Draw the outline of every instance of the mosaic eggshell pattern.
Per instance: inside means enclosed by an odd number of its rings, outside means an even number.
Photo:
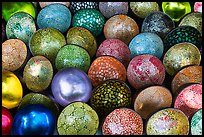
[[[34,20],[32,16],[24,12],[19,12],[17,13],[16,13],[10,17],[6,25],[6,34],[8,39],[19,39],[23,41],[24,43],[28,44],[29,41],[31,36],[36,32],[36,26]]]
[[[127,69],[127,78],[131,86],[132,86],[136,89],[138,89],[148,87],[148,86],[157,84],[158,85],[162,85],[163,82],[165,78],[165,69],[161,61],[155,56],[146,54],[147,55],[140,55],[133,58],[130,62]]]
[[[98,128],[99,124],[99,119],[97,114],[90,106],[85,103],[79,102],[75,102],[65,107],[62,111],[58,118],[57,123],[57,130],[59,135],[94,135],[96,132]]]
[[[186,67],[179,71],[174,77],[171,84],[172,93],[175,95],[178,95],[179,91],[178,89],[183,86],[187,84],[193,83],[197,83],[202,84],[202,66],[190,66]]]
[[[59,70],[70,67],[79,68],[85,72],[87,72],[89,68],[90,64],[90,57],[88,53],[84,48],[74,45],[68,44],[61,48],[57,54],[55,62],[56,68]]]
[[[2,68],[10,71],[14,71],[18,69],[22,66],[26,59],[27,55],[27,47],[24,42],[18,39],[9,39],[2,43]]]
[[[189,123],[188,119],[185,114],[181,111],[177,109],[171,108],[165,108],[167,109],[163,109],[155,113],[149,118],[147,122],[146,129],[147,135],[188,135],[189,131]]]
[[[160,86],[151,86],[141,91],[137,96],[134,102],[134,109],[143,119],[147,119],[150,115],[163,108],[170,107],[172,103],[172,97],[171,93],[167,88]]]
[[[116,15],[108,19],[105,24],[103,30],[104,35],[106,39],[111,38],[119,39],[124,42],[124,43],[128,45],[132,38],[138,34],[139,32],[139,28],[135,20],[134,20],[130,17],[129,16],[120,14],[121,15]]]
[[[91,106],[97,113],[99,116],[99,118],[102,118],[115,109],[115,108],[120,107],[127,107],[129,108],[131,104],[131,92],[129,87],[123,81],[117,80],[111,79],[113,80],[107,80],[98,86],[93,90],[93,92],[92,96],[90,100]]]
[[[70,6],[70,2],[39,2],[40,7],[43,8],[48,5],[57,3],[62,4],[68,7]]]
[[[183,43],[179,43],[171,47],[165,54],[163,60],[163,64],[167,73],[172,76],[176,74],[178,71],[184,67],[191,65],[199,65],[201,60],[201,57],[200,52],[196,46],[190,43],[185,42]]]
[[[176,98],[175,102],[174,103],[174,108],[181,109],[179,110],[183,111],[188,118],[192,117],[193,114],[197,111],[202,108],[202,85],[200,84],[193,84],[189,86],[188,86],[182,90]]]
[[[130,49],[128,47],[125,43],[118,39],[107,39],[103,41],[100,45],[97,50],[96,57],[102,56],[105,55],[113,56],[114,57],[118,60],[126,67],[127,67],[130,61],[131,57]]]
[[[90,31],[82,27],[73,27],[69,29],[67,33],[66,38],[68,44],[74,44],[82,47],[87,50],[87,51],[89,54],[91,58],[95,55],[97,48],[97,44],[96,40],[93,35]]]
[[[128,12],[128,2],[99,2],[99,9],[102,14],[107,18],[109,18],[115,15],[120,14],[127,14]]]
[[[104,136],[105,135],[142,135],[143,131],[143,123],[142,119],[139,114],[138,114],[134,111],[128,108],[118,108],[111,112],[106,118],[103,124],[102,131]]]
[[[202,109],[201,109],[197,111],[193,116],[191,120],[191,134],[194,135],[202,135]]]
[[[202,14],[202,2],[195,2],[194,5],[194,12],[201,12]]]
[[[98,2],[70,2],[70,9],[73,14],[74,14],[78,11],[82,9],[94,9],[98,10]]]
[[[71,20],[72,16],[70,11],[66,6],[61,4],[56,3],[47,6],[41,10],[39,12],[37,18],[37,24],[40,29],[43,28],[53,28],[57,29],[61,32],[63,33],[67,31],[71,24]]]
[[[75,13],[72,19],[72,26],[75,27],[82,27],[87,29],[96,37],[101,34],[105,22],[105,18],[104,17],[98,10],[94,9],[83,9],[79,10],[76,14]]]
[[[55,59],[58,52],[60,48],[64,46],[66,44],[66,40],[64,36],[61,32],[56,29],[50,28],[46,28],[44,29],[40,29],[35,32],[31,38],[29,42],[29,47],[31,52],[33,56],[40,55],[44,56],[51,61],[52,64],[54,64]]]
[[[155,12],[160,10],[159,6],[157,2],[130,2],[130,8],[132,11],[137,17],[144,18],[149,14],[152,12]]]
[[[48,88],[52,80],[53,74],[53,68],[51,63],[48,59],[43,56],[34,56],[28,61],[24,69],[23,74],[23,78],[25,81],[27,88],[31,90],[32,91],[37,92],[41,92]]]
[[[92,82],[92,85],[95,87],[102,83],[106,80],[111,79],[116,79],[124,81],[126,81],[126,70],[123,64],[119,61],[113,57],[109,56],[102,56],[97,58],[96,58],[92,63],[88,71],[88,75]]]

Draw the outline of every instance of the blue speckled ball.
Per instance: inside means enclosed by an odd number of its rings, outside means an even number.
[[[67,31],[71,24],[71,20],[72,16],[70,11],[65,5],[56,3],[54,4],[52,4],[45,7],[40,11],[37,17],[37,24],[39,28],[53,28],[57,29],[63,33]]]
[[[156,34],[154,33],[144,32],[146,33],[141,33],[135,36],[131,41],[129,45],[129,48],[131,52],[131,58],[135,58],[133,57],[143,54],[150,54],[155,56],[159,58],[161,58],[163,54],[163,48],[164,48],[162,39]]]

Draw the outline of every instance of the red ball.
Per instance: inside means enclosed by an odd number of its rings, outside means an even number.
[[[143,121],[139,114],[138,115],[135,111],[128,108],[118,108],[111,112],[106,118],[104,122],[102,127],[102,131],[103,135],[142,135],[143,131]]]
[[[152,85],[162,85],[163,82],[165,78],[165,69],[161,61],[155,56],[147,54],[143,54],[145,55],[140,55],[133,58],[130,62],[127,69],[127,77],[128,81],[132,87],[133,86],[136,90],[137,89],[145,88]]]
[[[13,118],[9,110],[5,108],[2,106],[2,135],[10,135],[11,134],[11,130]]]
[[[107,39],[103,41],[100,45],[97,51],[96,56],[97,57],[104,55],[107,55],[112,56],[116,58],[118,60],[126,67],[127,67],[131,58],[131,54],[130,50],[126,44],[122,41],[118,39]]]

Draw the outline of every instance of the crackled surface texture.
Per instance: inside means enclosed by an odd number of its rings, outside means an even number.
[[[74,14],[78,11],[82,9],[94,9],[98,10],[98,7],[99,3],[97,2],[70,2],[70,9],[73,14]]]
[[[194,135],[202,135],[202,109],[201,109],[197,111],[193,116],[191,120],[191,134]]]

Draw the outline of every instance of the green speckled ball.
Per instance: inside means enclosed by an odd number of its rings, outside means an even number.
[[[102,118],[108,114],[116,108],[121,107],[127,107],[129,108],[131,104],[131,92],[129,87],[122,81],[113,79],[111,80],[107,80],[93,90],[93,93],[91,98],[90,101],[92,108],[96,111],[100,118]]]
[[[70,44],[74,44],[82,47],[87,50],[91,58],[95,55],[97,47],[97,44],[96,40],[90,31],[82,27],[72,27],[72,28],[68,30],[66,37],[67,43]]]
[[[34,56],[28,61],[24,69],[23,74],[23,78],[25,81],[27,88],[31,90],[32,91],[37,92],[41,92],[48,88],[51,82],[53,74],[53,69],[52,65],[48,59],[43,56]]]
[[[85,103],[79,102],[75,102],[73,103],[72,103],[63,109],[61,113],[58,118],[57,123],[57,130],[59,135],[95,135],[99,125],[99,119],[97,114],[90,106]]]
[[[105,18],[104,17],[98,10],[94,9],[82,9],[80,10],[74,14],[72,21],[72,25],[75,27],[78,26],[83,27],[89,30],[95,37],[101,34],[105,22]]]
[[[16,39],[16,38],[21,40],[25,43],[28,44],[30,38],[34,33],[35,31],[36,33],[36,27],[33,17],[27,13],[23,12],[18,12],[14,14],[13,14],[8,21],[6,25],[6,34],[8,39]]]
[[[201,109],[197,111],[193,116],[191,120],[191,134],[194,135],[202,135],[202,109]]]
[[[64,68],[70,68],[68,67],[78,68],[84,71],[85,72],[87,72],[89,68],[90,64],[90,57],[87,51],[83,48],[76,45],[75,45],[70,44],[66,45],[60,49],[56,57],[55,64],[57,69],[60,70]]]
[[[34,33],[29,42],[29,46],[30,50],[33,55],[33,56],[40,55],[44,56],[51,61],[52,64],[54,64],[56,56],[60,48],[64,46],[66,44],[66,40],[64,36],[61,32],[56,29],[50,28],[43,28],[45,29],[40,29]]]

